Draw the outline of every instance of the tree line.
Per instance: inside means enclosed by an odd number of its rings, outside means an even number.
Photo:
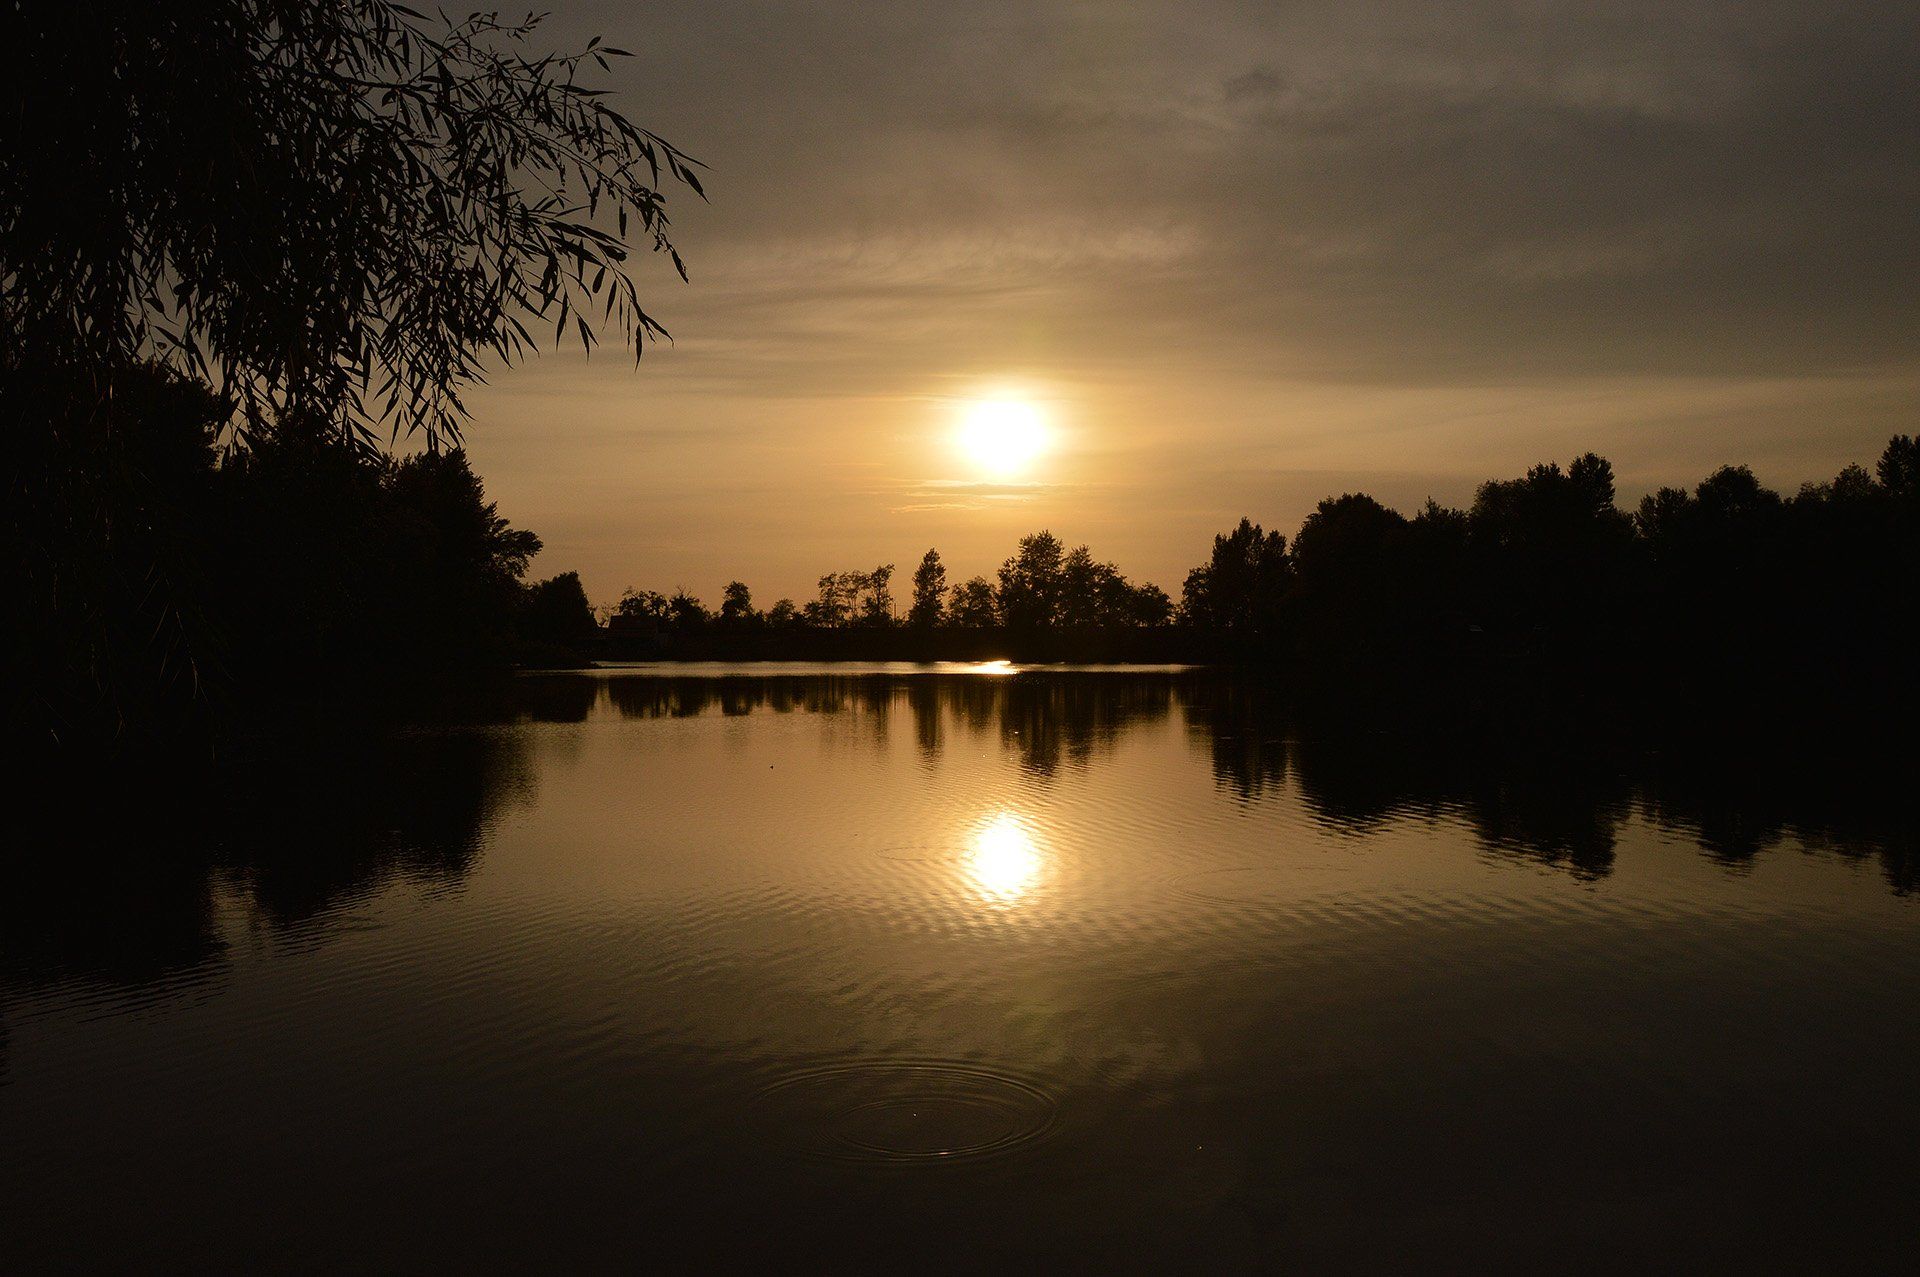
[[[1323,670],[1439,677],[1462,671],[1530,676],[1558,694],[1609,694],[1607,684],[1581,685],[1611,670],[1655,675],[1676,686],[1769,687],[1776,696],[1859,696],[1913,687],[1914,603],[1920,592],[1920,447],[1910,435],[1891,439],[1872,472],[1856,464],[1788,496],[1767,489],[1746,466],[1723,466],[1691,489],[1661,487],[1630,512],[1618,507],[1611,464],[1594,453],[1482,484],[1466,510],[1429,502],[1410,518],[1358,492],[1322,500],[1289,541],[1249,520],[1216,537],[1207,561],[1188,574],[1179,611],[1183,625],[1215,638],[1214,650],[1236,656],[1282,658]]]
[[[760,612],[746,583],[730,582],[716,611],[688,593],[630,590],[600,614],[614,632],[663,635],[697,647],[702,636],[878,631],[998,631],[1016,653],[1023,640],[1088,631],[1154,631],[1167,640],[1157,651],[1187,659],[1250,662],[1330,674],[1365,674],[1388,686],[1455,676],[1544,677],[1577,694],[1598,694],[1605,684],[1581,689],[1581,675],[1623,670],[1704,685],[1765,678],[1800,695],[1859,694],[1872,685],[1910,687],[1913,600],[1920,594],[1920,445],[1905,434],[1891,439],[1872,471],[1856,464],[1787,496],[1767,488],[1744,466],[1724,466],[1690,489],[1663,487],[1629,510],[1619,507],[1612,464],[1593,453],[1482,484],[1465,509],[1429,502],[1408,516],[1361,492],[1323,499],[1290,538],[1247,517],[1215,537],[1206,559],[1186,574],[1177,605],[1155,584],[1133,584],[1114,566],[1044,530],[1025,537],[996,573],[950,586],[938,550],[929,549],[916,569],[904,614],[895,606],[893,565],[827,574],[804,605],[784,598]],[[575,632],[584,632],[594,616],[576,579],[566,582]],[[1071,639],[1040,650],[1072,657]]]
[[[1022,538],[993,580],[980,575],[949,588],[947,570],[937,548],[927,550],[913,574],[910,598],[904,614],[897,608],[892,586],[895,564],[828,573],[819,578],[816,597],[802,604],[783,597],[763,612],[755,607],[750,588],[738,579],[725,586],[720,607],[713,611],[683,589],[670,594],[632,588],[596,615],[616,631],[646,630],[696,634],[711,628],[726,631],[869,630],[1006,629],[1017,632],[1060,629],[1165,627],[1173,616],[1173,603],[1159,586],[1130,583],[1112,563],[1096,561],[1085,544],[1069,550],[1053,532],[1043,530]],[[570,604],[576,633],[593,614],[582,591]],[[574,594],[576,578],[556,588]]]

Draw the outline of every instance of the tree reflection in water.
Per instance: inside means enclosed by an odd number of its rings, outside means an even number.
[[[1632,1204],[1628,1244],[1719,1251],[1775,1220],[1876,1246],[1902,1198],[1912,1116],[1896,1075],[1913,1053],[1911,909],[1885,893],[1915,894],[1914,825],[1899,778],[1797,760],[1788,740],[1648,752],[1605,732],[1303,711],[1275,689],[1219,673],[1017,672],[998,677],[731,670],[718,677],[612,671],[522,678],[505,703],[387,740],[321,741],[228,764],[203,788],[112,785],[38,804],[53,815],[15,838],[0,902],[0,1098],[14,1154],[5,1188],[47,1256],[75,1241],[119,1260],[194,1241],[214,1268],[271,1266],[290,1234],[310,1238],[319,1263],[379,1252],[405,1267],[602,1260],[633,1235],[636,1201],[663,1257],[851,1237],[892,1259],[990,1217],[1009,1257],[1097,1244],[1156,1259],[1170,1237],[1244,1261],[1269,1241],[1300,1244],[1307,1269],[1373,1235],[1420,1238],[1436,1217],[1478,1240],[1585,1239],[1592,1211]],[[260,1186],[282,1213],[200,1218],[196,1206]],[[903,1179],[905,1159],[979,1151],[931,1178]]]
[[[34,849],[8,861],[9,882],[0,895],[0,983],[21,988],[78,981],[128,989],[207,977],[220,969],[227,948],[217,917],[222,899],[237,900],[250,920],[290,938],[401,882],[435,890],[456,889],[480,854],[487,827],[498,812],[532,792],[522,736],[477,728],[354,742],[350,748],[276,748],[232,767],[202,787],[127,786],[83,821],[71,819],[82,796],[21,818],[16,845]]]
[[[1713,861],[1737,872],[1785,837],[1853,859],[1876,859],[1890,889],[1905,896],[1920,888],[1917,820],[1896,777],[1751,748],[1703,747],[1649,755],[1575,733],[1510,737],[1417,725],[1370,731],[1301,716],[1270,688],[1210,672],[1135,674],[1025,671],[1003,678],[902,672],[649,676],[589,673],[531,676],[517,681],[495,727],[479,725],[324,748],[274,751],[225,770],[218,785],[190,801],[176,793],[122,791],[109,808],[90,795],[18,820],[7,891],[0,892],[0,977],[16,989],[74,980],[125,986],[166,983],[218,970],[224,950],[215,904],[227,892],[272,930],[291,936],[399,883],[442,889],[457,887],[478,856],[490,821],[532,792],[526,725],[581,724],[600,712],[631,720],[794,714],[843,716],[872,745],[884,745],[893,716],[905,715],[919,756],[931,761],[960,737],[995,739],[1034,783],[1045,784],[1064,768],[1083,768],[1130,733],[1178,721],[1209,757],[1216,786],[1249,805],[1293,788],[1314,820],[1362,838],[1402,818],[1458,814],[1490,855],[1522,857],[1590,882],[1612,872],[1617,829],[1636,813],[1693,842]],[[974,853],[980,889],[1001,899],[1021,894],[1041,865],[1017,819],[1002,812],[986,823],[991,849]]]

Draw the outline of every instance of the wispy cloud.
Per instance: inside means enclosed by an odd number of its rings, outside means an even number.
[[[1335,479],[1401,499],[1593,447],[1648,482],[1695,482],[1716,463],[1753,460],[1787,486],[1875,452],[1920,402],[1920,237],[1917,233],[1920,9],[1909,0],[1693,0],[1246,3],[1041,0],[875,6],[863,0],[663,0],[638,17],[628,0],[570,0],[555,26],[637,50],[615,66],[617,104],[709,163],[711,200],[671,206],[693,284],[658,266],[646,301],[677,337],[635,373],[619,359],[543,359],[476,395],[474,444],[505,509],[546,536],[553,570],[580,565],[601,586],[767,570],[800,589],[820,568],[907,526],[957,560],[996,561],[1026,521],[1054,523],[1140,574],[1177,580],[1217,528],[1244,512],[1290,529]],[[915,397],[1008,375],[1059,386],[1064,445],[1039,473],[1076,484],[881,479],[945,466],[936,412]],[[584,490],[632,497],[589,524]],[[617,561],[618,528],[655,550]]]
[[[889,506],[890,514],[946,510],[979,510],[1005,508],[1074,490],[1082,485],[1034,482],[987,482],[951,479],[928,479],[905,484],[894,490],[895,496],[905,498],[905,503]]]

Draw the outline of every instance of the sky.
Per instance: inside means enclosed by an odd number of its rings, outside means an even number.
[[[1876,457],[1890,435],[1920,429],[1920,5],[1657,0],[1135,3],[1131,0],[905,3],[555,0],[547,38],[564,47],[597,35],[636,54],[603,79],[621,110],[705,163],[709,201],[675,190],[668,206],[690,283],[657,258],[640,263],[644,303],[674,336],[640,360],[568,348],[498,372],[472,397],[468,449],[505,515],[545,539],[536,575],[578,569],[596,603],[628,588],[687,589],[715,606],[726,581],[744,579],[758,604],[810,597],[823,572],[896,562],[901,579],[935,546],[955,581],[997,568],[1022,534],[1043,528],[1171,591],[1242,514],[1290,535],[1322,496],[1365,490],[1391,505],[1468,504],[1477,483],[1594,449],[1614,462],[1622,501],[1741,462],[1783,490]],[[1046,448],[1022,471],[1000,474],[954,444],[969,407],[986,397],[1030,404],[1046,423]]]

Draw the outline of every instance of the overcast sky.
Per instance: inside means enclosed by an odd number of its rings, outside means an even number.
[[[1594,448],[1614,461],[1624,501],[1736,461],[1785,488],[1876,456],[1889,434],[1920,428],[1920,4],[1627,1],[1451,4],[1430,0],[1137,4],[1122,0],[865,4],[556,0],[551,39],[573,45],[596,33],[637,53],[608,79],[623,110],[708,164],[710,204],[677,192],[670,206],[692,283],[647,262],[648,306],[676,337],[641,361],[547,353],[475,395],[469,448],[505,514],[546,539],[538,573],[579,568],[596,603],[631,585],[717,597],[727,579],[744,578],[760,603],[809,595],[822,572],[894,560],[905,576],[928,546],[940,547],[955,579],[995,568],[1021,533],[1045,526],[1173,592],[1213,535],[1244,513],[1290,534],[1320,496],[1363,489],[1394,505],[1469,501],[1475,482]],[[1053,449],[1015,483],[991,482],[950,444],[958,407],[982,393],[1018,393],[1053,421]]]

